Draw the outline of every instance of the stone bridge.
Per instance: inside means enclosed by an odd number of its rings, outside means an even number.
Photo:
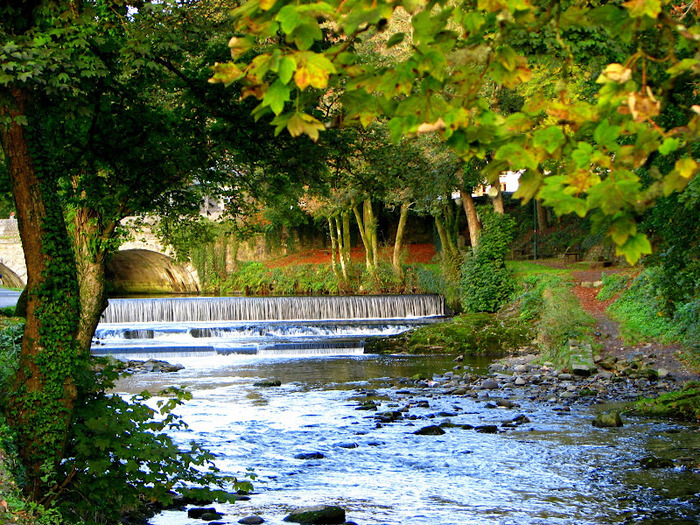
[[[156,293],[196,293],[200,291],[199,277],[194,267],[177,263],[172,257],[172,249],[163,246],[147,226],[138,229],[132,229],[132,240],[124,243],[108,265],[106,274],[109,292],[114,295]],[[0,219],[0,271],[3,287],[22,288],[26,285],[27,271],[16,219]]]

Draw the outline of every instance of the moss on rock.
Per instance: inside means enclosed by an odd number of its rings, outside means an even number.
[[[696,421],[700,420],[700,382],[692,381],[685,384],[681,390],[664,394],[655,399],[643,399],[636,402],[632,405],[631,409],[634,414],[658,417],[666,417],[688,421]]]

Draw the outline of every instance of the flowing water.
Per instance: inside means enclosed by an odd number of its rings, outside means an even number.
[[[226,473],[239,476],[251,467],[258,477],[251,500],[214,506],[225,514],[222,523],[235,523],[244,516],[258,514],[269,524],[281,525],[289,511],[299,506],[325,504],[343,506],[349,519],[359,524],[416,525],[511,524],[699,523],[700,517],[700,473],[688,467],[643,470],[638,462],[646,455],[700,457],[700,436],[696,428],[643,419],[627,418],[622,429],[596,429],[591,426],[594,408],[536,404],[518,397],[517,390],[497,393],[518,403],[518,408],[489,408],[491,399],[440,395],[438,378],[431,389],[420,389],[397,378],[445,372],[455,364],[441,356],[381,356],[361,354],[362,324],[319,321],[319,325],[344,332],[340,337],[357,348],[287,347],[276,355],[259,351],[267,347],[258,340],[255,353],[217,352],[213,340],[226,332],[207,332],[209,350],[182,351],[182,337],[192,338],[192,326],[172,337],[176,348],[167,353],[161,335],[168,332],[160,322],[154,327],[145,321],[134,336],[111,346],[105,343],[94,348],[126,357],[168,356],[168,361],[186,366],[175,374],[141,373],[121,380],[116,389],[124,395],[176,385],[189,387],[195,397],[178,410],[190,427],[171,434],[183,447],[194,439],[215,453],[217,465]],[[376,400],[379,412],[407,407],[403,420],[379,425],[372,411],[357,410],[368,399]],[[499,424],[526,415],[528,422],[491,435],[464,429],[458,425]],[[182,511],[170,510],[151,519],[153,525],[196,523]],[[416,429],[448,419],[455,425],[439,436],[414,435]],[[378,324],[376,319],[370,323],[400,331],[402,319]],[[279,380],[283,386],[267,388],[254,385],[263,380]],[[276,335],[286,346],[295,344],[284,329]],[[321,453],[322,459],[299,459],[308,453]],[[265,338],[265,322],[252,338]],[[117,339],[115,326],[100,326]],[[148,345],[149,329],[160,343]],[[481,370],[488,363],[476,361],[468,365]],[[304,323],[292,322],[301,333]]]

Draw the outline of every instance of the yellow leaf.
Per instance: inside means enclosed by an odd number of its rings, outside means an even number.
[[[261,9],[264,11],[268,11],[269,10],[275,5],[276,1],[277,0],[260,0],[259,4]]]
[[[314,142],[318,140],[320,130],[325,130],[325,126],[315,118],[310,115],[303,113],[296,113],[290,117],[287,123],[287,128],[290,134],[295,137],[305,134],[311,138]]]
[[[294,75],[294,79],[296,84],[299,89],[303,90],[310,86],[319,89],[323,89],[327,87],[330,75],[336,73],[336,69],[331,61],[323,55],[312,52],[297,54],[297,69]]]
[[[652,18],[657,18],[661,10],[661,0],[629,0],[623,4],[627,9],[632,17],[640,17],[646,15]]]
[[[607,66],[602,74],[597,78],[596,83],[603,84],[609,82],[613,82],[623,84],[630,80],[632,73],[631,69],[627,68],[621,64],[617,63],[612,63]]]
[[[296,72],[294,74],[294,79],[296,84],[299,89],[303,90],[307,88],[311,83],[309,70],[304,66],[302,66],[297,68]]]
[[[688,158],[684,158],[678,160],[675,165],[675,168],[681,176],[687,179],[691,179],[698,171],[698,163],[693,159]]]
[[[243,77],[244,73],[237,65],[231,62],[225,63],[215,63],[212,67],[214,74],[208,81],[210,83],[223,83],[227,86]]]

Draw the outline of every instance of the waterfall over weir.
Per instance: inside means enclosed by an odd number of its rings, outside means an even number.
[[[110,299],[109,304],[103,315],[101,322],[106,323],[156,322],[237,321],[258,321],[328,319],[384,319],[438,317],[446,315],[444,299],[437,295],[393,295],[389,296],[311,296],[289,297],[248,297],[121,299]]]
[[[364,353],[364,340],[371,337],[389,337],[427,323],[438,322],[445,316],[445,301],[438,295],[399,296],[245,297],[111,299],[96,331],[92,353],[128,356],[162,357],[166,355],[234,355],[278,357],[317,355],[352,355]]]

